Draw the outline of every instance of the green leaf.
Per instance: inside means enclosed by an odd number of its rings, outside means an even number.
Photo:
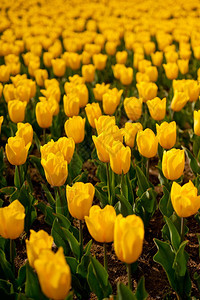
[[[67,255],[69,255],[70,249],[69,245],[68,240],[64,234],[62,229],[61,228],[59,220],[56,218],[55,217],[51,231],[51,234],[57,247],[58,247],[62,246],[64,250],[64,254]]]
[[[119,213],[123,213],[122,214],[124,217],[128,215],[133,214],[133,208],[128,201],[128,199],[126,199],[123,195],[119,194],[115,196],[119,199],[119,201],[115,206],[118,207]]]
[[[19,177],[18,166],[15,166],[14,180],[14,184],[19,190],[21,186],[20,185],[20,181]]]
[[[9,280],[13,283],[15,283],[15,277],[12,271],[12,269],[11,265],[6,259],[6,257],[4,252],[1,248],[0,250],[0,267],[3,273],[4,273],[5,279]]]
[[[35,142],[37,148],[40,153],[40,150],[41,144],[39,139],[36,133],[35,132],[34,130],[33,135],[33,139]]]
[[[164,216],[170,217],[173,213],[173,207],[171,201],[170,193],[166,187],[164,185],[163,188],[163,192],[164,194],[160,201],[159,206],[159,208],[161,212]]]
[[[72,273],[75,274],[77,273],[77,270],[76,272],[78,264],[77,260],[73,257],[66,256],[68,257],[65,257],[68,264]]]
[[[80,247],[79,243],[72,233],[69,230],[62,227],[63,228],[61,228],[64,234],[67,239],[70,246],[70,248],[75,257],[75,258],[79,260],[80,256]]]
[[[41,164],[41,159],[33,155],[29,155],[29,159],[32,165],[38,170],[40,175],[41,175],[42,178],[46,180],[46,179],[45,175],[44,170]]]
[[[44,191],[49,204],[54,207],[55,205],[55,200],[52,195],[52,193],[51,193],[46,185],[42,183],[41,185],[43,190]]]
[[[105,185],[107,184],[107,177],[106,168],[106,164],[101,162],[97,168],[96,174],[97,178],[99,178],[100,181],[106,184]]]
[[[76,151],[75,151],[71,161],[69,165],[68,166],[68,173],[70,174],[72,182],[78,175],[80,175],[82,169],[82,165],[83,165],[82,161],[80,157],[77,153]]]
[[[49,299],[42,293],[39,282],[38,278],[36,274],[32,268],[30,267],[28,263],[26,263],[26,279],[25,290],[25,294],[26,296],[34,299],[47,300]]]
[[[37,208],[43,213],[45,217],[45,221],[48,225],[52,226],[53,223],[55,218],[54,212],[53,208],[47,205],[43,202],[39,202],[37,205]]]
[[[147,299],[148,295],[148,294],[145,288],[145,280],[144,276],[142,276],[139,281],[137,287],[137,289],[134,295],[135,296],[137,300],[143,299],[143,300]]]
[[[200,276],[196,271],[194,274],[194,278],[193,276],[194,279],[197,283],[197,285],[200,292]]]
[[[152,188],[148,188],[142,195],[140,198],[141,203],[145,210],[146,211],[151,214],[153,214],[155,211],[157,202],[156,201],[156,193]]]
[[[126,286],[122,283],[118,283],[117,288],[117,300],[137,300],[137,298],[131,290]],[[143,299],[142,297],[141,299]]]
[[[74,299],[73,296],[73,292],[70,292],[66,297],[64,300],[73,300]]]
[[[26,264],[24,265],[19,269],[18,274],[17,283],[19,287],[23,287],[21,286],[25,283],[26,279]]]
[[[87,278],[88,271],[88,267],[90,262],[90,254],[87,253],[83,255],[81,259],[81,261],[77,268],[77,273],[83,277],[83,278]]]
[[[197,162],[197,161],[192,154],[188,149],[182,146],[182,147],[184,150],[186,154],[189,161],[190,166],[194,174],[197,175],[199,172],[200,174],[200,168]]]
[[[108,200],[107,193],[103,191],[103,188],[105,183],[101,183],[103,182],[99,183],[99,181],[95,186],[95,196],[100,202],[102,207],[104,207],[108,204]]]
[[[17,295],[18,294],[14,293],[14,289],[12,283],[9,282],[5,280],[1,279],[0,280],[0,291],[1,299],[4,300],[15,300]]]
[[[171,220],[165,216],[165,218],[164,216],[166,222],[169,229],[170,235],[170,239],[171,243],[175,250],[176,251],[178,250],[181,243],[181,238],[177,230],[177,229]]]
[[[0,189],[0,193],[2,193],[10,196],[11,195],[17,190],[16,187],[12,186],[7,186],[9,187],[5,187]]]
[[[188,242],[189,241],[183,241],[180,246],[177,252],[176,252],[174,261],[173,266],[172,266],[175,271],[177,275],[182,277],[186,275],[185,274],[187,269],[187,262],[189,258],[188,252],[187,254],[185,251],[185,247]]]
[[[136,166],[136,175],[137,177],[139,190],[138,191],[138,196],[141,196],[148,188],[153,187],[150,183],[147,178],[142,171],[139,166]]]
[[[84,249],[84,253],[88,255],[90,254],[92,243],[92,238],[87,244]]]

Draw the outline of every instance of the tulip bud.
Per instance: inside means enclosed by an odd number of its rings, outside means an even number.
[[[96,119],[94,120],[96,129],[99,136],[103,131],[106,131],[114,125],[115,125],[116,121],[115,123],[115,117],[113,116],[107,116],[103,115],[98,118],[98,120]]]
[[[100,161],[105,162],[109,162],[110,160],[109,152],[112,145],[114,141],[114,139],[112,135],[107,133],[108,132],[102,132],[98,137],[94,136],[92,136],[93,141],[95,145],[97,153],[97,155]]]
[[[44,169],[46,178],[48,182],[51,186],[62,186],[65,182],[67,178],[68,174],[68,169],[67,162],[64,158],[63,154],[60,152],[55,153],[57,154],[51,153],[49,153],[46,158],[47,159],[42,158],[41,163]]]
[[[160,121],[160,120],[164,119],[166,112],[166,98],[161,99],[157,97],[155,98],[146,102],[151,116],[154,120]]]
[[[101,109],[98,103],[94,103],[90,104],[87,104],[85,109],[86,113],[89,123],[92,128],[95,128],[95,119],[97,119],[98,121],[98,119],[102,114]]]
[[[25,117],[25,111],[27,103],[28,102],[23,102],[19,100],[13,100],[8,102],[8,110],[9,116],[12,122],[16,123],[21,122],[23,122]]]
[[[31,90],[29,86],[25,86],[25,85],[26,84],[17,86],[15,90],[14,89],[15,99],[17,99],[24,102],[24,101],[29,102],[31,93]]]
[[[52,62],[53,71],[54,75],[58,77],[60,77],[64,76],[66,68],[65,63],[66,62],[62,59],[58,59],[59,58],[55,59],[52,59],[51,64]]]
[[[148,66],[150,67],[146,67],[145,70],[145,74],[148,76],[149,80],[149,81],[154,82],[156,82],[158,78],[158,72],[156,67],[154,66]]]
[[[168,64],[163,64],[163,66],[165,70],[166,77],[171,80],[176,79],[178,76],[178,65],[175,63],[166,63]]]
[[[89,211],[92,205],[93,200],[94,196],[95,190],[94,186],[90,183],[87,183],[77,182],[71,187],[67,184],[66,190],[66,194],[69,212],[70,212],[71,216],[79,220],[83,220],[85,216],[89,216]]]
[[[0,82],[7,82],[9,81],[10,73],[10,66],[5,65],[1,65],[0,68]]]
[[[174,182],[173,182],[171,190],[171,201],[174,209],[176,213],[179,217],[189,217],[197,213],[200,207],[200,196],[197,196],[197,189],[194,185],[190,179],[189,182],[185,184],[181,187],[178,183]]]
[[[74,90],[74,92],[77,96],[79,99],[79,104],[80,108],[82,108],[86,106],[88,102],[89,96],[88,90],[86,85],[84,84],[77,84]]]
[[[47,78],[48,80],[48,73],[46,69],[39,69],[35,71],[35,75],[36,83],[41,87],[45,86],[44,85],[44,82]]]
[[[188,95],[190,103],[191,102],[196,102],[198,100],[199,96],[200,87],[197,81],[193,80],[186,80],[184,87],[184,90],[187,95]]]
[[[120,53],[120,51],[116,53],[116,58],[117,64],[126,64],[128,54],[127,51],[121,51]]]
[[[139,97],[142,98],[145,103],[148,100],[150,100],[156,97],[157,96],[157,92],[158,88],[156,84],[151,82],[141,82],[137,84],[136,83],[137,90],[138,88]]]
[[[95,54],[93,55],[93,59],[94,65],[97,70],[101,70],[105,69],[106,65],[107,57],[108,56],[103,54],[99,53],[101,54]]]
[[[133,69],[129,67],[130,68],[124,68],[123,72],[120,73],[120,82],[124,85],[130,85],[133,79]]]
[[[40,147],[41,157],[41,159],[45,159],[46,161],[48,154],[52,153],[55,154],[59,151],[58,144],[58,143],[53,141],[53,139],[50,140],[52,141],[50,141],[46,144],[44,144],[44,145]],[[62,152],[61,149],[60,151]]]
[[[125,98],[124,101],[124,108],[127,115],[130,120],[134,121],[138,120],[141,116],[142,112],[142,105],[143,101],[140,97],[139,99],[135,97],[131,97],[129,98]]]
[[[110,163],[111,168],[114,173],[118,174],[122,174],[122,171],[125,175],[129,170],[130,168],[131,152],[130,148],[128,146],[126,147],[119,141],[114,141],[109,151]]]
[[[156,137],[154,133],[151,129],[147,128],[143,131],[139,131],[137,134],[137,143],[138,149],[141,155],[148,158],[154,157],[156,155],[158,146],[158,137]]]
[[[175,51],[169,51],[165,53],[166,62],[169,63],[176,63],[176,62],[178,59],[178,53]]]
[[[64,108],[65,114],[69,117],[78,116],[79,112],[79,99],[76,94],[70,93],[66,96],[65,94],[63,98]]]
[[[1,134],[1,129],[4,118],[3,116],[0,116],[0,132]]]
[[[196,111],[194,111],[194,133],[199,136],[200,136],[200,110]]]
[[[154,42],[149,41],[145,43],[144,44],[144,48],[146,56],[147,55],[149,55],[155,52],[155,49],[156,47]]]
[[[188,100],[188,96],[185,92],[181,92],[175,91],[174,96],[171,103],[171,109],[174,111],[180,111],[186,104]]]
[[[116,51],[117,43],[116,42],[108,41],[105,45],[105,49],[107,54],[112,56],[115,55]]]
[[[26,123],[17,123],[17,129],[18,129],[16,133],[16,136],[18,136],[24,139],[25,143],[25,145],[30,144],[28,143],[32,144],[33,136],[33,129],[31,125],[32,124]]]
[[[110,115],[114,114],[114,113],[116,109],[119,104],[117,95],[114,95],[109,93],[105,93],[103,96],[103,107],[104,113]]]
[[[170,149],[175,145],[176,141],[176,123],[174,120],[173,122],[167,123],[168,122],[164,122],[159,126],[157,123],[156,126],[157,134],[159,143],[162,147],[166,149]]]
[[[64,128],[65,126],[65,131],[68,138],[71,137],[72,137],[75,143],[80,143],[84,140],[85,132],[85,118],[83,119],[79,116],[73,116],[73,117],[68,119],[65,123]]]
[[[126,124],[125,122],[125,131],[124,129],[125,135],[125,144],[130,147],[132,148],[134,147],[136,135],[139,130],[143,130],[143,127],[141,123],[131,123],[127,122]]]
[[[7,103],[12,100],[15,100],[15,89],[16,89],[14,85],[12,84],[5,84],[3,89],[3,93],[5,100]]]
[[[3,238],[8,239],[14,239],[18,238],[23,231],[24,229],[25,207],[17,200],[14,200],[10,205],[6,207],[0,208],[0,224],[1,222],[0,230],[0,234]]]
[[[101,83],[103,84],[96,84],[94,89],[93,87],[93,92],[94,94],[95,100],[102,101],[103,96],[108,90],[110,86],[110,84],[106,84],[105,86],[105,83]]]
[[[6,154],[7,158],[10,163],[11,164],[16,166],[17,165],[21,165],[25,163],[27,158],[29,147],[30,149],[31,143],[27,143],[29,144],[25,145],[25,140],[22,138],[18,136],[14,136],[16,137],[12,137],[8,138],[8,142],[7,142],[5,150],[6,150]]]
[[[47,67],[51,67],[52,66],[53,54],[50,52],[44,52],[43,55],[43,61],[45,66]]]
[[[144,73],[145,73],[145,70],[146,68],[151,66],[151,61],[145,59],[140,61],[139,60],[138,67],[139,72]]]
[[[89,212],[89,217],[85,215],[85,221],[89,232],[92,237],[98,242],[105,243],[109,243],[113,241],[114,237],[114,226],[116,218],[116,213],[114,207],[110,205],[106,205],[102,210],[98,205],[93,205],[95,206],[92,206]]]
[[[120,214],[116,217],[116,219],[114,229],[114,246],[115,252],[118,258],[119,259],[124,262],[129,264],[134,262],[138,259],[142,252],[143,243],[144,237],[144,225],[142,219],[138,216],[134,215],[130,215],[125,218]]]
[[[126,69],[125,65],[121,64],[114,64],[116,65],[112,66],[113,73],[115,78],[119,80],[121,75],[125,70]]]
[[[168,151],[164,151],[162,162],[162,171],[165,177],[170,180],[175,180],[179,178],[183,173],[185,164],[185,155],[184,150],[176,149],[172,148],[174,149],[172,149]]]
[[[51,111],[50,104],[49,105],[48,101],[44,101],[46,102],[38,102],[36,105],[36,109],[35,114],[36,112],[36,118],[38,125],[42,128],[47,128],[51,126],[52,124],[53,116]]]
[[[189,69],[189,60],[178,60],[178,67],[180,71],[180,73],[184,75],[188,73]]]
[[[81,60],[81,55],[80,55],[77,53],[70,53],[68,60],[69,67],[73,70],[78,70],[80,68]]]
[[[26,247],[28,260],[31,267],[34,268],[34,263],[36,259],[38,259],[39,256],[42,250],[47,249],[51,250],[53,242],[53,237],[48,235],[48,233],[43,230],[39,230],[38,232],[33,231],[35,230],[30,230],[30,236],[29,241],[27,238],[26,241]]]
[[[82,68],[82,75],[86,82],[93,82],[95,77],[95,69],[94,65],[90,64],[88,65],[83,65]]]
[[[45,295],[47,297],[51,299],[59,300],[61,299],[65,299],[70,289],[71,285],[71,274],[69,266],[66,262],[62,247],[61,246],[55,254],[53,251],[47,250],[43,250],[39,255],[38,259],[36,259],[34,265],[38,276],[42,291]]]
[[[67,162],[68,164],[70,163],[74,153],[75,145],[73,138],[70,138],[62,137],[58,139],[56,143],[58,147],[58,151],[59,151],[63,154],[64,158]]]

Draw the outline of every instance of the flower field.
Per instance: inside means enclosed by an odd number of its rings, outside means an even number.
[[[102,1],[27,0],[11,1],[1,0],[0,5],[0,255],[0,296],[2,300],[48,300],[97,299],[101,300],[188,299],[200,299],[200,67],[200,0],[135,1]]]

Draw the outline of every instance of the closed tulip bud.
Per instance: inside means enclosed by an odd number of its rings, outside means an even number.
[[[50,96],[48,100],[49,106],[50,104],[50,109],[53,116],[54,116],[58,115],[60,107],[59,108],[59,103],[57,101],[54,96]]]
[[[149,79],[149,81],[154,82],[156,82],[158,78],[158,72],[156,67],[154,66],[150,66],[146,68],[145,69],[145,75],[146,73]]]
[[[147,101],[147,105],[151,116],[154,120],[160,121],[160,120],[164,119],[166,112],[166,98],[161,99],[157,97],[155,98]]]
[[[102,101],[103,96],[108,90],[110,86],[110,84],[106,84],[105,86],[105,83],[101,83],[103,84],[96,84],[94,89],[93,87],[93,92],[94,94],[95,100]]]
[[[149,41],[149,42],[144,43],[144,48],[146,56],[147,55],[149,55],[155,52],[155,49],[156,47],[154,42]]]
[[[3,116],[0,116],[0,132],[1,134],[1,129],[4,118]]]
[[[126,64],[128,54],[127,51],[120,51],[116,53],[116,58],[117,64]]]
[[[179,217],[189,217],[197,213],[200,207],[200,196],[196,196],[198,191],[197,189],[194,185],[190,179],[189,182],[185,184],[181,187],[178,183],[174,182],[173,182],[171,190],[171,201],[174,209],[176,213]]]
[[[189,98],[189,101],[192,102],[196,102],[198,100],[199,96],[200,87],[197,81],[193,80],[186,80],[184,87],[184,90],[187,94]]]
[[[134,262],[138,259],[142,252],[144,236],[144,225],[142,219],[138,216],[134,215],[130,215],[124,218],[120,213],[116,218],[114,229],[114,249],[118,259],[126,263],[130,264]]]
[[[0,229],[0,234],[3,238],[8,239],[14,239],[18,238],[23,231],[24,229],[25,207],[17,200],[14,200],[10,205],[6,207],[0,208],[0,220],[1,224]]]
[[[95,69],[94,65],[90,64],[88,65],[83,65],[82,68],[82,75],[86,82],[93,82],[95,77]]]
[[[200,110],[196,111],[194,111],[194,133],[199,136],[200,136]]]
[[[51,67],[52,65],[52,59],[54,58],[52,53],[50,52],[44,52],[43,55],[43,61],[45,66],[47,67]]]
[[[5,100],[7,103],[12,100],[13,100],[17,99],[15,97],[15,91],[16,89],[14,85],[12,84],[5,84],[3,89],[3,93]]]
[[[70,53],[68,61],[69,65],[69,67],[73,70],[78,70],[80,68],[81,62],[81,55],[80,55],[77,53]]]
[[[85,216],[89,216],[89,211],[92,205],[93,200],[94,196],[95,190],[94,186],[90,183],[87,183],[77,182],[71,187],[67,184],[66,190],[66,194],[69,212],[70,212],[71,216],[79,220],[84,220]]]
[[[2,83],[0,83],[0,98],[1,98],[3,90],[3,88],[4,88]]]
[[[124,85],[130,85],[133,79],[133,69],[131,68],[124,68],[123,72],[120,73],[120,82]]]
[[[117,174],[126,174],[129,170],[130,168],[131,152],[130,148],[128,146],[126,147],[119,141],[114,141],[109,151],[110,161],[110,165],[113,172]]]
[[[158,141],[161,146],[166,149],[170,149],[175,145],[176,141],[176,123],[174,120],[173,122],[167,123],[168,122],[164,122],[159,126],[160,125],[156,124],[157,135],[158,137]]]
[[[10,73],[10,66],[5,65],[1,65],[0,68],[0,82],[7,82],[9,81]]]
[[[174,51],[168,51],[170,52],[166,52],[165,55],[165,56],[167,63],[176,63],[176,62],[178,59],[178,52]]]
[[[121,64],[117,64],[113,66],[112,67],[113,73],[115,78],[118,79],[120,79],[121,73],[123,73],[126,68],[125,65]]]
[[[192,52],[188,49],[182,49],[180,50],[179,51],[179,55],[181,59],[185,60],[189,60],[191,56]]]
[[[93,59],[94,65],[97,70],[101,70],[105,69],[107,60],[107,55],[101,54],[101,53],[99,54],[95,54],[93,55]]]
[[[119,103],[118,104],[118,100],[117,95],[113,95],[109,93],[107,93],[103,95],[103,107],[104,113],[110,115],[114,114],[115,111]]]
[[[68,138],[72,137],[75,143],[75,144],[80,143],[84,140],[85,132],[85,117],[84,119],[79,116],[73,116],[73,117],[68,119],[65,123],[64,128],[65,126],[65,132]]]
[[[51,97],[54,97],[58,103],[60,102],[61,92],[59,86],[53,85],[52,85],[48,86],[48,87],[45,91],[44,89],[40,90],[43,95],[48,99]]]
[[[30,240],[26,239],[26,247],[28,260],[31,267],[34,268],[34,263],[36,259],[38,259],[39,256],[42,250],[47,249],[51,250],[53,242],[53,237],[43,230],[39,230],[38,232],[33,231],[35,230],[30,230],[30,238],[28,239]]]
[[[136,81],[137,83],[144,82],[150,82],[150,80],[149,76],[145,73],[137,72],[136,75]]]
[[[144,59],[144,54],[140,53],[134,53],[134,55],[133,64],[134,68],[138,69],[138,65],[140,61]]]
[[[91,62],[91,54],[89,52],[85,51],[82,52],[82,58],[81,56],[82,61],[82,64],[85,65],[92,63]]]
[[[94,142],[97,153],[97,155],[100,161],[105,162],[109,162],[110,160],[109,152],[112,145],[114,141],[113,135],[106,132],[102,132],[98,137],[94,136],[92,136],[93,142]]]
[[[139,72],[144,73],[145,73],[145,69],[150,66],[151,66],[151,61],[147,60],[144,59],[144,60],[139,61],[138,66],[138,68]]]
[[[21,85],[17,86],[17,87],[14,92],[15,94],[15,99],[17,99],[24,102],[24,101],[29,102],[31,93],[30,87],[24,85]]]
[[[38,60],[31,60],[28,65],[28,72],[30,76],[34,77],[35,75],[35,71],[39,69],[40,69],[40,61]]]
[[[55,154],[59,151],[58,144],[58,143],[53,141],[53,139],[50,140],[52,141],[50,141],[46,144],[44,144],[44,145],[40,147],[41,157],[41,159],[45,159],[46,161],[48,154],[52,153]]]
[[[92,206],[89,212],[89,217],[87,216],[85,217],[85,221],[89,232],[92,237],[98,242],[103,243],[109,243],[113,241],[114,239],[114,226],[116,218],[116,213],[114,207],[110,205],[106,205],[102,210],[98,205],[93,205],[95,206]]]
[[[135,97],[131,97],[129,98],[125,98],[124,103],[124,108],[127,115],[130,120],[134,121],[138,120],[141,116],[142,112],[142,105],[143,101],[140,97],[139,99]]]
[[[46,178],[48,182],[51,186],[62,186],[65,182],[67,178],[68,174],[68,169],[67,162],[64,158],[63,154],[60,151],[55,154],[53,153],[49,153],[46,158],[47,159],[42,158],[41,161],[41,163],[44,169]]]
[[[175,180],[179,178],[183,174],[185,163],[185,155],[184,150],[176,149],[172,148],[174,149],[172,149],[168,151],[164,151],[162,162],[162,171],[165,177],[170,180]]]
[[[165,70],[166,77],[171,80],[176,79],[178,76],[178,65],[175,63],[166,63],[168,64],[163,64],[163,66]]]
[[[65,63],[66,62],[62,59],[58,59],[59,58],[55,59],[52,59],[51,63],[52,61],[53,72],[55,76],[60,77],[64,76],[66,68]]]
[[[24,139],[25,143],[25,145],[30,144],[28,143],[32,144],[33,136],[33,129],[31,125],[32,124],[26,123],[17,123],[17,129],[16,136],[18,136]]]
[[[171,103],[171,109],[174,111],[179,111],[185,106],[188,101],[188,96],[185,92],[181,92],[175,91],[174,96]]]
[[[56,253],[50,250],[43,250],[35,261],[34,266],[36,270],[38,276],[42,291],[47,298],[58,300],[65,299],[70,289],[71,285],[71,275],[70,268],[66,262],[62,247],[60,247]]]
[[[136,135],[139,130],[143,130],[143,127],[141,123],[131,123],[127,122],[126,124],[125,122],[125,131],[124,129],[125,143],[126,145],[132,148],[134,147]]]
[[[62,137],[61,138],[60,137],[56,143],[58,147],[58,151],[60,151],[63,155],[65,160],[66,160],[68,164],[70,163],[74,153],[75,147],[75,143],[73,139],[74,138],[70,138]]]
[[[105,48],[107,54],[112,56],[115,55],[116,51],[117,44],[116,42],[108,41],[107,43],[106,41]]]
[[[16,136],[14,137],[10,137],[7,142],[5,150],[6,150],[6,155],[9,162],[13,165],[21,165],[25,163],[27,158],[29,147],[30,149],[31,143],[29,143],[26,145],[24,140],[22,137]]]
[[[48,80],[48,73],[46,69],[39,69],[35,71],[35,79],[38,86],[42,87],[44,86],[44,82],[47,78]]]
[[[155,156],[157,152],[158,146],[158,138],[151,129],[147,128],[143,131],[139,131],[137,134],[137,138],[136,138],[138,149],[141,155],[148,158],[151,158]]]
[[[113,116],[107,116],[103,115],[98,118],[98,121],[96,118],[94,122],[95,122],[95,126],[98,134],[99,135],[104,131],[106,131],[114,125],[115,125],[116,121],[115,122],[115,117]]]
[[[79,113],[79,98],[75,95],[77,94],[70,93],[66,96],[65,94],[63,98],[64,108],[65,113],[68,117],[77,116]]]
[[[43,102],[38,102],[36,105],[36,118],[38,125],[42,128],[49,128],[52,124],[53,116],[51,110],[50,105],[47,100]]]
[[[86,113],[89,123],[92,128],[95,128],[95,119],[97,119],[98,121],[98,119],[102,114],[101,109],[98,103],[94,103],[90,104],[87,104],[85,108]]]
[[[25,111],[27,104],[27,102],[23,102],[19,100],[13,100],[8,102],[8,110],[9,116],[12,122],[16,123],[21,122],[23,122],[25,117]]]
[[[178,62],[178,67],[180,71],[180,73],[184,75],[188,73],[189,69],[189,60],[178,60],[177,64]]]
[[[85,84],[77,84],[74,90],[75,95],[76,94],[79,99],[79,107],[82,108],[86,106],[88,102],[89,98],[89,95],[87,87]]]
[[[193,49],[194,57],[199,60],[200,58],[200,46],[197,46],[193,47]]]
[[[137,90],[138,88],[139,97],[142,98],[145,103],[148,100],[150,100],[156,97],[157,96],[157,92],[158,88],[156,84],[151,82],[141,82],[137,84],[136,83]]]

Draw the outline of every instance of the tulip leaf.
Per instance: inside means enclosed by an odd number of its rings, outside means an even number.
[[[83,278],[87,278],[88,271],[88,267],[90,262],[90,253],[87,253],[82,256],[81,261],[77,268],[77,273],[83,277]]]
[[[14,283],[15,283],[15,277],[12,271],[11,265],[6,259],[6,257],[4,252],[1,248],[0,250],[0,268],[5,277],[5,279],[10,280]]]
[[[42,293],[39,282],[38,278],[36,274],[32,268],[30,267],[28,263],[26,263],[26,277],[25,290],[25,294],[26,296],[34,299],[47,300],[48,298]]]
[[[125,300],[123,299],[130,300],[137,300],[137,298],[131,290],[126,286],[122,283],[118,283],[117,288],[117,300]],[[139,298],[142,299],[144,298]]]
[[[82,168],[83,163],[80,157],[76,151],[75,151],[73,155],[72,159],[69,165],[68,166],[68,173],[70,174],[71,180],[72,181],[79,175],[80,175]]]
[[[106,169],[106,164],[102,163],[98,165],[96,173],[97,179],[98,177],[100,181],[105,183],[105,185],[107,184],[107,180]]]
[[[17,283],[19,287],[23,287],[21,286],[25,283],[26,279],[26,264],[24,265],[19,269],[18,274]]]
[[[105,183],[99,182],[95,185],[95,194],[96,198],[100,201],[102,207],[105,207],[108,203],[107,192],[106,194],[103,190],[104,184]]]
[[[42,188],[45,193],[47,199],[49,204],[53,207],[55,207],[55,200],[52,195],[52,194],[49,190],[46,184],[41,183]]]
[[[33,139],[39,152],[40,152],[40,150],[41,144],[39,139],[36,133],[35,132],[34,130],[33,135]]]
[[[148,295],[148,294],[145,288],[145,280],[144,276],[142,276],[139,281],[137,287],[136,291],[134,295],[135,296],[137,300],[143,299],[143,300],[147,299]]]
[[[194,279],[197,283],[197,285],[200,292],[200,275],[196,272],[195,272],[193,277]]]
[[[140,167],[138,166],[136,166],[136,172],[138,183],[139,190],[138,191],[138,196],[141,196],[147,189],[151,187],[153,188],[153,186],[148,180],[144,173],[142,171]]]
[[[170,236],[170,240],[172,245],[176,252],[177,250],[178,252],[179,247],[181,243],[181,238],[176,227],[173,223],[169,218],[165,216],[165,218],[164,216],[166,222],[169,229]]]
[[[112,288],[108,280],[108,274],[104,267],[95,259],[97,258],[91,257],[90,262],[88,269],[87,279],[91,290],[96,294],[99,300],[106,298],[104,297],[110,297],[108,296],[112,294]]]
[[[31,163],[39,172],[39,173],[44,180],[46,180],[44,170],[41,164],[41,159],[33,155],[29,155],[29,159]]]
[[[87,244],[85,247],[84,252],[85,254],[89,255],[91,250],[92,242],[92,238]]]
[[[46,206],[44,202],[40,202],[37,204],[37,208],[44,214],[45,218],[45,222],[49,225],[51,226],[52,225],[55,218],[54,213],[54,212],[53,208],[47,205]]]
[[[7,186],[9,187],[4,187],[0,189],[0,193],[2,193],[10,196],[11,195],[16,191],[16,187],[12,186]]]
[[[115,208],[118,212],[119,213],[121,213],[124,217],[128,215],[133,214],[133,208],[128,201],[128,199],[126,199],[123,195],[119,194],[115,196],[120,200],[116,203]]]
[[[68,241],[70,248],[75,257],[75,258],[79,260],[80,256],[80,247],[79,243],[72,233],[69,230],[62,227],[61,226],[62,232],[63,230],[64,235]]]
[[[186,154],[189,161],[190,166],[194,174],[197,175],[199,172],[200,174],[200,168],[197,161],[192,154],[188,149],[182,146],[182,147],[185,151]]]
[[[70,268],[71,272],[71,273],[76,274],[77,266],[78,266],[78,262],[74,257],[70,257],[69,256],[65,257],[68,264]]]
[[[184,251],[185,247],[188,242],[189,241],[183,241],[180,246],[178,250],[175,255],[174,263],[173,264],[173,268],[175,271],[177,275],[182,277],[186,275],[185,274],[187,269],[187,262],[189,258],[189,256],[187,252]]]
[[[146,211],[151,214],[153,214],[155,212],[156,206],[156,192],[151,188],[148,189],[144,192],[140,198],[141,203],[145,210]]]
[[[20,166],[15,166],[14,180],[14,184],[19,190],[21,186],[20,185],[20,181],[18,167],[20,168]]]
[[[57,247],[58,247],[62,246],[64,250],[64,254],[67,255],[69,255],[70,249],[69,245],[68,240],[64,234],[62,229],[61,228],[59,220],[56,218],[55,218],[52,226],[51,233],[52,236]]]
[[[14,289],[12,283],[9,282],[5,280],[1,279],[0,280],[0,291],[1,299],[4,299],[15,300],[17,295],[18,294],[14,293]]]
[[[159,206],[159,208],[161,212],[164,216],[170,217],[173,213],[173,207],[171,201],[170,193],[168,189],[164,186],[163,187],[163,192],[164,194],[160,201]]]
[[[73,296],[73,292],[70,292],[66,297],[64,300],[73,300],[74,299]]]
[[[165,271],[171,286],[172,286],[173,289],[176,290],[175,275],[175,270],[172,268],[175,256],[175,254],[172,249],[169,243],[161,241],[157,239],[154,239],[154,241],[158,249],[158,252],[154,255],[153,260],[161,265]]]

